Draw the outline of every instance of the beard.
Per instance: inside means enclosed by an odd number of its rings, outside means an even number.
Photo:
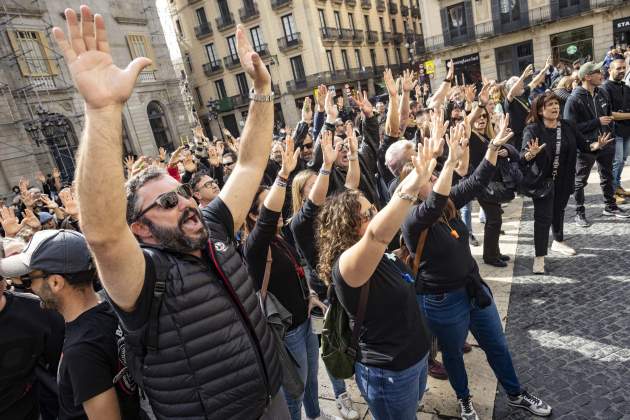
[[[59,301],[57,297],[53,293],[48,284],[44,281],[41,289],[37,295],[38,295],[41,300],[40,303],[41,308],[46,309],[59,311]]]
[[[617,73],[617,74],[613,76],[614,81],[619,82],[623,81],[624,76],[625,75],[621,73]]]
[[[189,253],[203,249],[207,246],[209,235],[202,218],[201,212],[195,208],[187,208],[182,214],[178,221],[178,226],[174,228],[168,228],[157,225],[147,219],[143,220],[156,240],[164,247],[180,253]],[[192,215],[196,215],[202,223],[203,227],[200,231],[198,237],[191,237],[184,233],[182,227],[185,221]]]

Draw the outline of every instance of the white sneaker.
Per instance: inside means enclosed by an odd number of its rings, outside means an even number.
[[[312,420],[342,420],[342,418],[326,413],[324,413],[322,412],[319,417],[312,419],[308,417],[307,418],[307,419]],[[357,413],[357,417],[358,419],[358,415]]]
[[[460,405],[461,415],[461,420],[480,420],[476,412],[472,403],[472,399],[470,396],[466,398],[458,400]]]
[[[354,409],[352,400],[351,399],[347,392],[346,392],[339,395],[336,399],[336,404],[339,411],[342,416],[344,420],[355,420],[359,418],[359,413]]]
[[[551,250],[567,256],[572,256],[576,255],[576,250],[569,246],[564,242],[561,242],[553,240],[551,247]]]
[[[545,269],[544,258],[546,257],[542,256],[544,257],[536,257],[534,258],[533,271],[534,274],[545,274]]]

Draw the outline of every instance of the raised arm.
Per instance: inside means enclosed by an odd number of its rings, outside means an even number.
[[[533,74],[533,65],[531,64],[526,67],[518,81],[512,87],[508,93],[506,98],[511,103],[517,95],[516,94],[523,86],[525,79],[526,79]]]
[[[387,117],[385,127],[385,134],[398,138],[400,134],[399,127],[399,111],[398,82],[394,80],[390,69],[386,69],[383,76],[389,96]]]
[[[450,90],[451,89],[454,77],[454,65],[452,60],[447,63],[448,69],[447,75],[436,91],[433,96],[428,99],[426,107],[434,109],[439,109],[443,103]]]
[[[552,56],[549,56],[546,61],[544,68],[536,75],[528,85],[532,90],[539,86],[540,84],[544,82],[546,75],[547,71],[552,65],[552,60],[553,62]]]
[[[357,243],[341,254],[339,261],[339,269],[344,280],[350,287],[360,287],[372,276],[390,242],[399,229],[410,208],[415,202],[421,187],[427,182],[436,165],[436,161],[432,154],[431,144],[426,144],[419,148],[417,155],[411,158],[415,168],[402,182],[396,194],[390,201],[370,222],[365,233]]]
[[[348,189],[356,189],[359,187],[361,174],[361,170],[358,157],[358,139],[357,139],[353,128],[351,124],[346,124],[346,138],[348,142],[349,154],[348,153],[349,164],[346,176],[345,187]]]
[[[122,108],[131,94],[138,74],[152,62],[146,58],[136,58],[124,70],[115,66],[111,56],[103,16],[93,15],[87,6],[81,6],[81,24],[73,9],[65,9],[68,39],[60,28],[53,28],[54,38],[62,51],[71,73],[75,86],[85,101],[85,125],[79,149],[76,177],[80,209],[81,228],[94,255],[100,278],[110,297],[124,310],[132,310],[140,293],[144,280],[145,265],[142,251],[126,223],[126,199],[124,189],[124,174],[122,160]]]
[[[417,84],[417,80],[414,81],[414,73],[410,70],[404,70],[402,78],[402,96],[400,101],[399,110],[399,124],[401,136],[405,132],[408,122],[409,118],[410,106],[410,92],[414,89]]]
[[[238,159],[233,171],[219,195],[230,211],[234,221],[234,228],[238,230],[244,221],[265,169],[271,148],[273,128],[273,101],[264,101],[252,100],[250,105],[247,119],[240,140]],[[248,40],[243,27],[239,25],[236,32],[237,44],[237,50],[241,65],[254,82],[254,93],[258,95],[271,95],[271,78],[261,58],[252,48]]]

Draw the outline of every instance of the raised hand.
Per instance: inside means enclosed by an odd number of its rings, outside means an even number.
[[[52,171],[52,175],[54,179],[59,179],[61,176],[61,174],[58,168],[56,166]]]
[[[553,56],[551,55],[546,59],[545,66],[545,70],[551,68],[553,65]]]
[[[294,141],[291,135],[287,133],[287,135],[285,138],[285,147],[282,154],[282,163],[280,171],[279,170],[278,175],[286,179],[287,179],[296,167],[299,159],[300,153],[300,148],[295,149],[294,145]]]
[[[41,224],[38,217],[34,214],[32,210],[27,208],[23,214],[22,215],[23,217],[22,224],[25,224],[35,230],[39,230],[41,228]]]
[[[172,168],[173,167],[177,166],[177,165],[181,159],[181,154],[184,149],[183,145],[177,148],[172,154],[167,166]]]
[[[222,158],[222,157],[224,153],[224,149],[225,147],[223,142],[219,141],[218,140],[215,144],[216,146],[217,155]]]
[[[342,142],[338,142],[333,148],[333,133],[328,130],[324,130],[323,135],[320,141],[323,155],[323,166],[328,169],[332,168],[333,165],[337,158],[340,151],[342,147]]]
[[[431,111],[431,138],[433,141],[435,148],[434,152],[442,149],[444,136],[445,135],[449,125],[449,121],[444,122],[444,115],[442,111],[435,112]]]
[[[499,130],[494,138],[491,143],[497,146],[501,146],[507,143],[508,140],[513,137],[514,133],[512,131],[509,127],[509,118],[510,120],[509,114],[506,114],[501,117],[499,124]]]
[[[21,177],[19,181],[19,188],[20,192],[22,195],[27,192],[30,184],[30,181],[27,179],[23,177]]]
[[[396,82],[393,77],[391,70],[389,68],[384,71],[383,76],[384,82],[386,86],[386,88],[390,97],[396,96],[398,92],[396,84]]]
[[[42,172],[40,171],[38,171],[36,175],[36,178],[40,183],[45,184],[46,182],[46,178]]]
[[[24,222],[20,223],[18,219],[15,215],[13,207],[6,207],[2,206],[0,209],[0,222],[5,233],[6,237],[15,237],[22,227]]]
[[[42,194],[41,197],[42,203],[43,201],[44,206],[51,210],[53,210],[59,207],[58,204],[47,195],[46,194]]]
[[[132,155],[128,155],[124,160],[124,163],[127,170],[128,174],[131,174],[132,171],[134,166],[135,160],[133,156]]]
[[[271,77],[265,65],[259,55],[254,51],[246,34],[246,30],[243,25],[238,25],[236,33],[236,42],[237,52],[241,65],[247,74],[253,79],[256,92],[260,94],[267,94],[271,93]]]
[[[69,215],[73,217],[77,217],[79,213],[79,207],[78,203],[75,198],[73,191],[69,188],[65,188],[59,193],[59,197],[61,201],[63,206],[63,210]]]
[[[132,166],[131,171],[131,175],[132,177],[140,173],[146,169],[147,167],[147,157],[145,156],[140,156],[134,163]]]
[[[81,20],[80,25],[75,10],[66,9],[65,14],[69,39],[59,27],[53,28],[53,35],[57,44],[61,49],[77,89],[83,97],[88,109],[101,109],[112,106],[121,107],[127,100],[131,94],[137,78],[141,71],[151,64],[151,60],[145,57],[135,58],[124,70],[113,64],[103,16],[97,14],[93,16],[88,6],[82,5],[80,9],[81,13]]]
[[[34,207],[36,200],[35,194],[29,191],[27,191],[21,194],[21,198],[23,203],[27,208],[31,208]]]
[[[159,159],[162,163],[163,162],[166,160],[166,150],[162,147],[160,147],[159,150]]]
[[[351,157],[351,156],[356,157],[358,152],[358,140],[355,133],[352,123],[348,121],[345,126],[346,135],[346,139],[348,142],[348,147],[349,151],[348,156]]]
[[[414,73],[410,70],[405,70],[403,71],[402,80],[402,88],[404,92],[409,92],[414,89],[417,85],[418,81],[414,79]]]
[[[353,99],[359,107],[366,117],[370,118],[373,114],[373,106],[369,100],[367,96],[367,92],[365,90],[361,95],[358,91],[354,93]]]
[[[186,172],[188,172],[193,173],[197,171],[197,165],[192,154],[189,154],[184,158],[183,163],[184,168]]]
[[[414,170],[401,182],[401,192],[417,195],[421,186],[428,182],[436,166],[437,161],[433,153],[435,146],[432,139],[425,139],[424,144],[419,144],[417,153],[411,157]]]
[[[533,64],[529,64],[524,70],[521,76],[521,80],[524,80],[531,76],[534,73]]]
[[[311,105],[311,98],[309,97],[305,97],[301,113],[302,121],[307,122],[311,122],[313,118],[313,111]]]
[[[465,86],[464,87],[464,95],[468,103],[472,103],[473,102],[476,95],[476,86],[474,85],[467,85]]]
[[[325,110],[325,102],[327,95],[328,91],[327,86],[322,84],[318,86],[317,92],[317,96],[318,112],[324,112]]]
[[[452,80],[454,77],[454,72],[455,68],[454,64],[452,60],[449,60],[447,63],[448,70],[446,78],[448,80]]]
[[[590,144],[590,149],[593,151],[599,150],[601,149],[614,140],[615,139],[611,137],[611,133],[606,133],[599,136],[598,137],[597,142],[594,142]]]
[[[491,87],[496,83],[492,82],[488,82],[487,80],[484,80],[484,83],[480,92],[478,96],[480,106],[484,106],[488,103],[490,95],[490,91]]]
[[[464,142],[465,138],[465,128],[463,122],[455,126],[450,128],[450,135],[446,137],[446,141],[449,147],[449,152],[447,162],[458,163],[461,159],[464,153],[465,146]]]
[[[525,159],[529,161],[535,158],[546,145],[546,143],[539,145],[539,139],[535,138],[529,141],[526,148]]]
[[[334,103],[334,95],[335,95],[333,91],[328,91],[325,98],[325,104],[326,120],[329,122],[333,122],[336,120],[339,111],[337,107]]]
[[[216,167],[217,167],[221,164],[217,150],[216,146],[214,144],[210,144],[208,148],[208,160],[211,166]]]

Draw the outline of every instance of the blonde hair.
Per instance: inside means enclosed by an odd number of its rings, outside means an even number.
[[[353,245],[360,239],[359,230],[361,223],[360,218],[361,204],[359,199],[363,194],[357,190],[347,190],[339,194],[328,198],[320,211],[317,221],[317,243],[319,252],[318,273],[321,280],[328,286],[332,281],[333,266],[342,253]]]
[[[560,80],[557,85],[558,90],[559,89],[563,89],[572,90],[572,85],[574,81],[574,77],[572,76],[565,76],[560,79]]]
[[[294,178],[291,186],[292,214],[294,215],[300,210],[306,197],[303,196],[303,191],[304,187],[309,179],[313,176],[317,176],[316,172],[307,168],[306,170],[300,171]]]

